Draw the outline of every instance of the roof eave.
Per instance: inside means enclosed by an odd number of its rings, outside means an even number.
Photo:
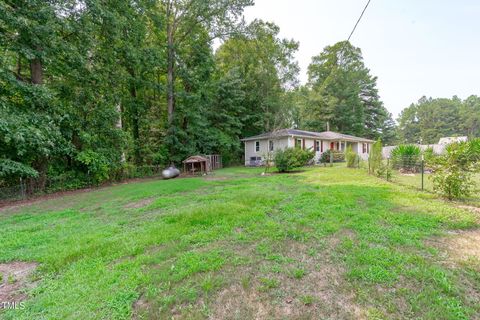
[[[286,135],[275,136],[257,137],[252,137],[240,139],[240,141],[244,142],[249,141],[261,140],[265,139],[280,138],[291,136],[286,134]]]

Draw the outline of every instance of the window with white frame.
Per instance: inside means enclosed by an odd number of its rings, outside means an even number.
[[[367,153],[367,149],[368,147],[367,143],[363,143],[362,149],[362,153]]]
[[[270,140],[269,141],[269,151],[274,151],[274,141]]]
[[[259,152],[260,150],[260,141],[255,141],[255,152]]]
[[[316,152],[320,152],[320,141],[316,140],[315,143],[315,150]]]

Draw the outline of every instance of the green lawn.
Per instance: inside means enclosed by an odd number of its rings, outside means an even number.
[[[37,286],[29,291],[24,310],[0,311],[0,317],[8,319],[171,319],[283,319],[381,319],[385,318],[448,319],[478,319],[480,314],[480,262],[477,256],[457,256],[450,251],[450,243],[465,232],[478,232],[478,215],[437,199],[434,195],[395,185],[367,175],[364,171],[338,166],[311,168],[299,173],[260,176],[260,169],[236,168],[220,170],[207,177],[139,182],[115,186],[0,211],[0,261],[33,261],[41,264],[31,279]]]

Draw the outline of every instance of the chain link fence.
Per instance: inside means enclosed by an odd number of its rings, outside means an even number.
[[[44,184],[39,182],[39,180],[28,180],[19,178],[17,182],[11,182],[7,184],[0,181],[0,202],[28,199],[35,196],[79,189],[97,187],[101,184],[96,183],[93,179],[87,176],[80,178],[68,174],[51,178],[47,178]],[[161,166],[133,166],[113,172],[110,179],[102,183],[105,184],[137,178],[143,178],[160,176],[163,169]]]
[[[381,167],[374,172],[371,167],[369,161],[366,162],[365,167],[370,173],[378,176],[390,182],[404,186],[413,188],[424,191],[435,192],[433,180],[432,179],[434,175],[433,168],[429,167],[425,160],[420,156],[405,156],[389,159],[384,159]],[[480,206],[480,173],[473,174],[473,180],[476,186],[473,192],[466,200],[471,200]]]
[[[18,183],[20,184],[16,185],[0,187],[0,201],[11,200],[18,200],[27,198],[25,187],[26,187],[24,183]]]
[[[407,157],[409,156],[392,159],[387,159],[388,180],[395,183],[413,187],[423,190],[434,192],[433,185],[430,177],[432,170],[425,166],[425,161],[418,157]]]

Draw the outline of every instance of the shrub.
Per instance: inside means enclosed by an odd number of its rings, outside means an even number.
[[[38,177],[38,172],[31,167],[22,163],[8,159],[0,159],[0,179],[8,178],[27,177]]]
[[[379,176],[383,174],[379,173],[384,169],[382,168],[384,165],[382,159],[382,143],[380,139],[373,143],[371,150],[370,151],[370,152],[368,160],[369,160],[369,164],[370,172],[371,172]]]
[[[392,164],[394,168],[400,169],[412,172],[415,172],[418,165],[418,162],[420,158],[421,152],[420,148],[418,146],[409,144],[411,145],[400,145],[396,147],[392,150],[391,155]]]
[[[447,146],[446,150],[446,154],[450,155],[450,161],[456,163],[464,168],[468,168],[472,164],[480,162],[480,138],[476,138],[468,142],[464,142],[454,143]]]
[[[92,177],[96,183],[101,183],[109,178],[110,169],[108,159],[103,155],[92,150],[86,150],[78,153],[76,157],[76,160],[86,167],[88,176],[89,175]]]
[[[322,163],[325,164],[329,162],[329,154],[330,152],[328,151],[326,151],[322,153],[319,160],[321,164]]]
[[[91,178],[86,174],[82,172],[72,170],[68,170],[60,173],[48,175],[53,177],[48,180],[46,192],[49,193],[68,190],[73,190],[82,188],[87,187],[93,183]]]
[[[470,195],[474,188],[475,184],[472,178],[472,173],[480,171],[480,139],[475,139],[469,142],[454,143],[447,146],[445,154],[431,159],[429,164],[433,169],[432,179],[434,186],[434,191],[451,200],[463,197]]]
[[[429,147],[423,151],[423,154],[425,162],[427,162],[427,163],[431,161],[431,159],[435,158],[437,156],[434,152],[433,148],[431,147]]]
[[[305,150],[298,148],[288,148],[276,151],[274,159],[275,165],[279,172],[286,172],[291,170],[297,168],[307,165],[309,161],[313,159],[314,155],[314,152],[310,150]]]
[[[435,172],[432,177],[432,179],[434,186],[434,191],[435,191],[450,200],[459,198],[470,195],[475,184],[473,182],[470,172],[459,170],[459,168],[455,166],[456,167],[445,167],[439,170],[435,170]]]
[[[334,150],[327,150],[321,154],[320,161],[322,163],[327,164],[325,163],[330,163],[330,154],[334,155],[333,156],[333,162],[341,162],[345,161],[345,155],[343,152]]]
[[[353,168],[356,167],[359,161],[359,157],[353,150],[351,146],[348,146],[346,151],[345,156],[347,164],[347,167]]]

